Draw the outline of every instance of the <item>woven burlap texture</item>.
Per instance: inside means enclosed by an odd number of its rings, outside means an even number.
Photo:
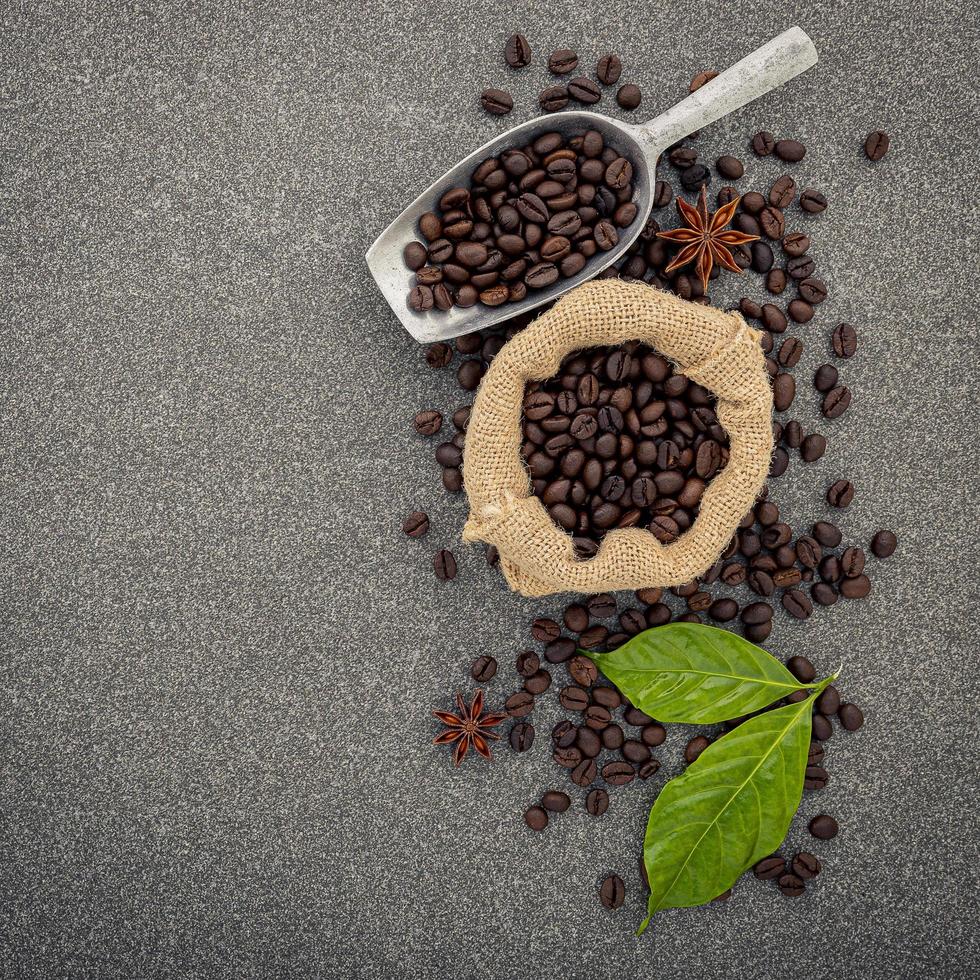
[[[608,279],[592,281],[576,288],[504,346],[491,363],[475,399],[466,434],[463,473],[471,512],[462,533],[465,542],[484,541],[497,547],[504,576],[512,589],[532,598],[566,591],[586,593],[676,585],[695,579],[716,561],[760,491],[768,472],[772,450],[772,396],[758,332],[749,328],[740,316],[686,301],[642,283]],[[571,537],[550,518],[542,502],[532,494],[530,478],[521,456],[523,399],[527,382],[552,378],[569,352],[640,340],[672,360],[679,370],[717,395],[717,416],[730,437],[730,457],[727,466],[708,483],[696,522],[672,544],[662,545],[646,528],[615,529],[605,536],[596,555],[586,562],[576,558]]]

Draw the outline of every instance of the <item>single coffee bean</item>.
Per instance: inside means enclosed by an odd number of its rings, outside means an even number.
[[[621,75],[622,69],[622,63],[620,57],[614,53],[608,53],[599,58],[597,65],[596,70],[597,79],[604,85],[613,85],[617,83]]]
[[[601,881],[599,889],[599,896],[602,906],[608,910],[617,910],[623,905],[625,898],[625,884],[618,875],[611,874]]]
[[[859,547],[849,547],[843,553],[840,560],[842,570],[845,577],[854,578],[861,576],[865,568],[866,558],[864,551]]]
[[[852,732],[858,730],[864,724],[864,718],[863,713],[857,705],[849,702],[845,702],[840,705],[837,713],[842,726],[848,731]]]
[[[827,298],[828,292],[826,284],[821,280],[815,277],[810,277],[803,280],[798,283],[798,288],[801,298],[812,305],[817,305],[823,302]]]
[[[413,241],[404,247],[403,256],[406,265],[410,270],[415,271],[421,268],[425,265],[428,258],[428,253],[426,247],[421,243],[417,241]]]
[[[527,692],[536,696],[541,694],[549,688],[551,684],[551,675],[546,669],[540,669],[525,680],[524,687]]]
[[[893,554],[897,547],[897,536],[890,530],[882,529],[875,534],[870,545],[872,552],[879,558],[888,558]]]
[[[562,813],[568,810],[571,804],[571,798],[565,792],[554,790],[543,793],[541,800],[541,805],[545,810],[555,813]]]
[[[837,357],[845,359],[853,356],[857,349],[857,333],[852,325],[845,323],[841,323],[834,330],[832,334],[832,347]]]
[[[403,532],[408,536],[414,538],[418,538],[423,536],[428,532],[430,524],[428,516],[423,512],[419,511],[415,511],[405,518],[402,528]]]
[[[812,188],[806,188],[801,192],[800,199],[801,208],[808,213],[816,214],[821,213],[826,210],[828,202],[826,196],[821,192]]]
[[[471,667],[471,675],[473,679],[479,682],[485,682],[491,680],[496,674],[498,665],[496,660],[492,656],[486,655],[482,655],[474,660]]]
[[[417,413],[414,418],[414,426],[417,432],[422,435],[429,436],[438,433],[442,425],[442,415],[438,411],[432,410],[425,410]]]
[[[841,385],[834,388],[825,394],[821,407],[822,414],[829,419],[836,419],[843,415],[851,403],[851,391],[845,386]]]
[[[801,655],[797,655],[790,658],[787,662],[787,667],[792,674],[802,683],[810,683],[816,678],[816,669],[809,659]]]
[[[826,496],[827,501],[833,506],[839,508],[846,508],[853,500],[855,489],[852,483],[844,479],[835,481],[828,489]]]
[[[539,95],[539,105],[545,112],[553,112],[561,110],[567,106],[569,99],[568,91],[565,86],[558,85],[545,88]]]
[[[525,822],[529,828],[535,831],[540,831],[544,830],[548,823],[548,815],[544,808],[537,805],[529,807],[525,812],[524,817]]]
[[[784,609],[793,617],[801,620],[809,618],[812,614],[813,610],[812,604],[808,596],[797,589],[793,588],[787,590],[782,594],[781,603]]]
[[[832,816],[825,814],[820,814],[811,819],[808,825],[808,829],[812,836],[822,840],[829,840],[834,838],[839,831],[839,827],[838,823]]]
[[[563,688],[559,695],[559,701],[567,710],[576,711],[584,711],[589,705],[589,699],[586,691],[579,687],[571,685]]]
[[[710,173],[707,167],[701,164],[695,164],[681,172],[681,183],[685,190],[692,192],[698,190],[710,182]]]
[[[817,765],[807,765],[805,771],[804,788],[810,790],[820,790],[826,787],[829,780],[829,775],[824,767]],[[801,692],[805,698],[805,692]]]
[[[773,613],[772,607],[768,603],[760,602],[755,602],[746,606],[742,611],[741,618],[742,622],[748,625],[756,625],[768,622],[772,619]]]
[[[604,781],[610,785],[619,786],[626,785],[634,780],[636,773],[632,764],[625,761],[612,761],[605,764],[602,769],[602,777]]]
[[[730,155],[723,155],[716,160],[715,166],[721,176],[730,180],[736,180],[744,176],[744,166],[738,158]]]
[[[795,198],[796,190],[796,181],[789,175],[781,175],[774,183],[771,187],[769,193],[769,202],[772,206],[783,209],[790,205]]]
[[[654,747],[663,743],[666,738],[666,730],[663,726],[656,723],[652,723],[644,726],[641,732],[641,740],[645,745]]]
[[[494,115],[505,115],[512,111],[513,107],[513,98],[507,91],[499,89],[490,88],[482,90],[480,100],[482,108],[487,112]]]
[[[832,727],[829,721],[823,714],[815,713],[812,720],[812,739],[819,741],[827,741],[832,735]]]
[[[546,660],[550,663],[561,663],[570,659],[576,653],[576,645],[572,640],[562,637],[547,644],[544,652]]]
[[[838,689],[833,685],[829,685],[821,694],[816,703],[817,708],[823,715],[828,716],[836,714],[841,705],[841,699]]]
[[[633,739],[625,740],[621,748],[621,753],[626,761],[639,765],[646,761],[650,758],[650,754],[649,747],[641,741]]]
[[[565,746],[560,744],[553,753],[553,760],[561,767],[572,771],[582,760],[582,755],[579,749],[572,745]],[[573,741],[577,733],[573,726],[570,733]]]
[[[772,134],[766,131],[760,131],[753,136],[751,144],[754,153],[758,156],[767,156],[771,154],[775,148],[776,142]]]
[[[516,69],[526,67],[530,62],[532,53],[529,43],[523,35],[518,33],[510,36],[505,44],[504,53],[505,60],[510,67]]]
[[[822,457],[826,450],[827,442],[825,437],[818,433],[812,433],[804,438],[800,446],[801,458],[806,462],[814,462]]]
[[[773,855],[762,859],[753,866],[753,873],[756,878],[760,880],[773,880],[778,878],[785,874],[786,868],[786,860],[778,855]]]
[[[578,64],[578,57],[576,53],[569,49],[559,49],[552,52],[548,59],[548,68],[554,74],[567,74],[574,70]]]
[[[598,773],[596,762],[591,758],[584,758],[571,772],[571,779],[577,785],[584,788],[589,786],[594,782],[597,777]]]
[[[549,643],[558,639],[561,634],[561,628],[559,624],[553,620],[543,617],[539,617],[532,622],[531,627],[531,632],[534,639],[542,643]]]
[[[601,99],[601,92],[597,84],[585,77],[576,77],[568,83],[567,88],[569,95],[577,101],[583,104],[595,104]]]
[[[455,558],[451,551],[447,549],[442,549],[433,556],[433,567],[436,577],[442,581],[455,579],[457,572],[457,566]]]
[[[777,882],[780,892],[787,897],[798,897],[804,893],[805,889],[804,881],[794,873],[786,873],[779,878]]]
[[[611,750],[617,750],[623,746],[625,739],[624,732],[620,726],[615,724],[610,724],[601,730],[600,735],[601,742],[604,747]]]
[[[890,143],[889,137],[887,133],[879,130],[871,132],[867,137],[864,144],[864,151],[868,159],[876,162],[882,159],[888,151]]]
[[[837,383],[839,376],[837,369],[833,365],[827,364],[819,366],[815,373],[814,378],[814,387],[821,392],[826,392],[832,390]]]
[[[587,796],[585,802],[586,809],[589,814],[595,816],[600,816],[607,812],[609,805],[609,794],[605,789],[597,788],[590,791]]]
[[[819,604],[823,606],[832,606],[838,601],[839,595],[833,587],[825,582],[819,582],[812,585],[810,592],[812,599]]]
[[[640,104],[642,100],[642,94],[639,86],[632,84],[626,84],[619,89],[616,97],[618,105],[622,108],[630,111],[636,109]]]
[[[709,611],[709,616],[714,620],[718,622],[727,622],[732,620],[737,616],[739,607],[737,602],[730,598],[723,598],[714,601],[711,605]]]
[[[804,880],[812,879],[821,871],[821,864],[818,858],[814,855],[808,852],[803,851],[798,853],[792,860],[791,864],[793,872],[798,877]]]
[[[777,157],[787,162],[798,162],[802,160],[806,153],[806,148],[801,142],[791,139],[783,139],[777,141],[774,147],[774,151]]]
[[[695,762],[696,760],[710,744],[710,740],[704,736],[694,736],[686,745],[684,751],[684,758],[688,764]]]
[[[529,750],[533,744],[535,733],[535,729],[530,723],[524,722],[517,722],[511,729],[509,735],[509,742],[514,752],[521,753]]]

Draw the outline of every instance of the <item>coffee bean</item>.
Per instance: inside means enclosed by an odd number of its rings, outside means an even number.
[[[825,437],[818,433],[812,433],[804,438],[801,444],[801,458],[806,462],[815,462],[823,456],[826,450],[827,445],[827,441]]]
[[[710,173],[707,167],[701,164],[695,164],[683,171],[680,178],[682,186],[689,192],[693,192],[710,183]]]
[[[828,685],[821,694],[816,703],[817,708],[823,715],[827,716],[836,714],[841,705],[841,700],[840,695],[837,689],[834,685]]]
[[[863,573],[865,566],[866,558],[863,549],[856,547],[849,547],[843,553],[840,560],[843,573],[847,578],[855,578]]]
[[[525,822],[529,828],[535,831],[540,831],[544,830],[548,823],[548,815],[544,808],[540,806],[535,805],[530,807],[525,811],[524,816]]]
[[[704,736],[696,736],[689,740],[684,750],[684,758],[688,764],[694,763],[697,759],[710,744],[710,740]]]
[[[514,752],[521,753],[527,751],[532,747],[535,734],[535,728],[530,723],[524,722],[517,722],[511,729],[509,735],[509,742]]]
[[[415,271],[421,268],[425,265],[428,258],[428,252],[424,245],[417,241],[412,241],[405,246],[403,253],[403,257],[406,265],[410,270]]]
[[[549,643],[558,639],[561,634],[561,628],[558,623],[553,620],[543,617],[539,617],[532,622],[531,631],[533,638],[539,642],[545,643]]]
[[[817,190],[812,188],[806,188],[801,192],[800,199],[801,208],[805,211],[814,214],[821,213],[827,209],[827,199],[824,194]]]
[[[571,804],[571,798],[565,792],[554,790],[543,793],[541,800],[541,805],[545,810],[555,813],[562,813],[568,810]]]
[[[539,95],[539,105],[545,112],[553,112],[561,110],[567,106],[569,99],[568,91],[565,86],[558,85],[545,88]]]
[[[457,566],[456,561],[452,552],[446,549],[442,549],[433,556],[433,567],[436,577],[442,581],[455,579],[457,572]]]
[[[736,180],[744,176],[744,167],[741,161],[736,157],[729,155],[723,155],[716,160],[715,166],[721,176],[727,179]]]
[[[571,779],[577,785],[584,788],[589,786],[596,780],[598,773],[597,766],[593,758],[584,758],[571,772]]]
[[[618,725],[614,724],[609,724],[600,731],[600,739],[603,747],[612,750],[617,750],[624,744],[625,738],[622,728]]]
[[[665,207],[670,204],[673,198],[673,190],[668,182],[661,180],[657,180],[655,186],[653,201],[653,207],[658,209]]]
[[[812,614],[813,610],[812,604],[808,596],[804,593],[795,588],[793,589],[788,589],[782,594],[781,603],[784,609],[793,617],[801,620],[809,618]]]
[[[510,36],[505,44],[504,53],[505,60],[510,67],[515,69],[526,67],[530,62],[532,53],[529,43],[523,35],[518,33]]]
[[[839,831],[839,826],[837,821],[833,817],[826,814],[820,814],[809,820],[808,829],[812,836],[822,840],[829,840],[834,838]]]
[[[614,85],[619,80],[622,70],[622,63],[620,57],[614,53],[608,53],[599,58],[597,65],[596,70],[597,79],[604,85]]]
[[[774,147],[774,151],[777,157],[787,162],[798,162],[802,160],[806,153],[806,148],[801,142],[791,139],[783,139],[777,141]]]
[[[610,874],[601,883],[599,889],[599,896],[602,906],[608,910],[617,910],[623,905],[625,898],[625,884],[618,875]]]
[[[719,73],[713,70],[707,70],[697,73],[692,79],[689,86],[689,91],[693,93],[713,79],[717,77]]]
[[[811,683],[816,677],[816,669],[809,659],[801,655],[797,655],[790,658],[787,662],[787,667],[792,674],[802,683]]]
[[[561,767],[569,770],[573,770],[582,762],[582,755],[579,749],[572,745],[566,746],[559,745],[553,753],[553,760]],[[574,728],[571,728],[571,735],[574,740],[576,733]]]
[[[777,882],[780,892],[787,897],[798,897],[804,893],[805,887],[803,880],[795,874],[791,873],[786,873],[779,877]]]
[[[578,64],[578,57],[576,53],[569,49],[559,49],[552,52],[548,59],[548,68],[554,74],[567,74],[574,70]]]
[[[804,788],[808,790],[820,790],[826,787],[829,780],[829,775],[824,767],[817,765],[807,765],[804,776]],[[805,692],[799,692],[805,697]]]
[[[789,175],[783,175],[777,179],[771,187],[769,193],[769,201],[771,205],[777,208],[783,209],[790,205],[795,198],[796,190],[796,181]]]
[[[491,680],[496,674],[498,665],[496,660],[492,656],[486,655],[482,655],[474,660],[471,667],[471,675],[473,679],[479,682],[485,682]]]
[[[835,604],[839,597],[837,591],[831,586],[824,582],[818,582],[811,586],[810,594],[813,600],[819,604],[825,606],[830,606]]]
[[[897,536],[890,530],[882,529],[875,534],[870,545],[872,552],[879,558],[888,558],[893,554],[897,547]]]
[[[550,687],[551,681],[551,674],[546,670],[540,669],[525,680],[524,687],[527,692],[536,696],[542,694]]]
[[[835,481],[828,489],[826,496],[827,501],[833,506],[839,508],[846,508],[853,500],[855,489],[852,483],[844,479]]]
[[[616,97],[618,105],[622,108],[629,111],[636,109],[640,104],[642,100],[642,94],[639,86],[632,84],[626,84],[619,89]]]
[[[589,105],[597,103],[601,97],[601,92],[597,85],[589,79],[585,77],[578,77],[573,79],[568,83],[567,88],[569,95],[578,102]]]
[[[773,855],[762,859],[753,866],[753,873],[756,878],[760,880],[774,880],[784,875],[786,870],[786,860],[778,855]]]
[[[600,816],[607,812],[609,805],[609,794],[605,789],[597,788],[590,791],[586,797],[585,804],[586,809],[589,814],[595,816]]]
[[[621,750],[623,756],[626,761],[639,765],[646,761],[650,758],[650,754],[649,747],[641,741],[633,739],[624,740]]]
[[[633,765],[625,761],[612,761],[605,764],[602,769],[602,777],[605,782],[614,786],[621,786],[626,785],[634,780],[636,773]]]
[[[803,851],[798,853],[792,860],[792,869],[794,874],[798,877],[804,880],[809,880],[816,876],[821,870],[821,864],[818,858],[814,855],[808,852]]]
[[[738,614],[738,605],[735,600],[728,598],[723,598],[714,601],[711,605],[709,611],[709,616],[714,620],[718,622],[727,622],[733,620]]]
[[[832,736],[832,727],[829,721],[823,714],[815,713],[812,720],[812,739],[819,741],[825,741]]]
[[[504,706],[507,713],[512,717],[518,718],[525,717],[533,712],[534,704],[534,696],[526,691],[518,691],[511,695],[505,702]]]
[[[875,162],[881,160],[889,150],[890,140],[887,133],[879,130],[871,132],[867,137],[864,144],[864,151],[868,159]]]
[[[821,392],[826,392],[832,389],[837,383],[839,375],[837,370],[833,365],[827,364],[819,366],[815,373],[814,380],[814,387]]]
[[[835,353],[839,358],[850,358],[856,353],[857,347],[857,335],[854,327],[846,323],[841,323],[834,330],[832,334],[832,346]]]
[[[818,304],[822,302],[827,298],[828,292],[826,284],[821,280],[814,277],[810,277],[799,282],[798,287],[802,299],[811,304]]]
[[[776,142],[772,134],[766,131],[760,131],[753,136],[751,143],[752,149],[757,156],[767,156],[771,154],[775,148]]]
[[[568,686],[563,688],[559,695],[559,701],[567,710],[576,711],[583,711],[588,707],[589,703],[588,695],[582,688],[575,686]]]
[[[414,538],[418,538],[423,536],[429,531],[429,518],[424,512],[418,511],[413,511],[404,521],[402,527],[403,532],[408,536]]]
[[[849,702],[845,702],[840,705],[837,713],[842,726],[848,731],[852,732],[858,730],[864,724],[864,718],[863,713],[857,705]]]
[[[826,393],[821,405],[821,410],[824,416],[829,419],[836,419],[843,415],[851,403],[851,391],[845,386],[837,386]]]
[[[513,99],[507,91],[499,89],[490,88],[482,90],[480,100],[482,108],[487,112],[493,115],[505,115],[512,111],[513,107]]]

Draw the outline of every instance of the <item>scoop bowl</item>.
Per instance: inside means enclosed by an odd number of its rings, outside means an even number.
[[[478,148],[420,194],[380,235],[365,255],[369,270],[398,319],[417,341],[424,343],[444,340],[490,327],[546,304],[615,263],[640,234],[651,211],[657,161],[661,153],[678,140],[782,85],[817,62],[817,52],[807,33],[794,26],[753,52],[664,113],[646,123],[634,126],[591,111],[568,111],[536,118],[510,129]],[[486,158],[496,156],[509,147],[526,145],[546,132],[558,132],[567,137],[583,133],[592,128],[601,133],[606,143],[633,163],[633,198],[639,212],[630,226],[622,230],[616,247],[592,257],[578,274],[528,294],[523,300],[492,307],[480,304],[467,308],[453,307],[447,311],[414,312],[406,303],[412,275],[404,263],[403,250],[408,243],[418,238],[417,221],[423,213],[435,209],[437,200],[451,187],[468,185],[473,170]]]

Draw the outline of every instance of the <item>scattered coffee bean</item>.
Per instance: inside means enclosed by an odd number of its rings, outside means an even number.
[[[486,655],[482,655],[474,660],[471,667],[471,675],[473,679],[479,682],[485,682],[491,680],[496,674],[498,665],[496,660],[492,656]]]
[[[837,383],[839,376],[837,368],[829,364],[824,364],[819,367],[815,373],[814,378],[814,386],[818,392],[826,392],[834,388]]]
[[[826,210],[828,202],[826,196],[818,190],[811,188],[806,188],[801,192],[800,199],[801,208],[808,213],[815,214],[821,213]]]
[[[505,45],[504,56],[507,63],[511,68],[517,69],[525,67],[531,62],[531,49],[526,37],[518,33],[509,37]]]
[[[619,89],[616,97],[618,105],[625,110],[634,110],[639,106],[642,100],[642,94],[639,86],[632,84],[626,84]]]
[[[888,558],[893,554],[897,547],[897,538],[893,531],[882,529],[875,534],[870,545],[872,552],[879,558]]]
[[[693,93],[710,81],[718,76],[719,72],[712,70],[707,70],[698,73],[693,77],[689,85],[689,92]]]
[[[525,680],[524,689],[529,693],[536,696],[541,694],[549,688],[552,680],[551,675],[547,670],[540,669]]]
[[[597,788],[590,791],[586,798],[585,804],[587,812],[594,816],[601,816],[608,810],[609,802],[609,794],[605,789]]]
[[[776,141],[772,134],[766,131],[759,131],[752,139],[751,143],[754,153],[759,156],[768,156],[773,152],[776,146]]]
[[[571,798],[565,793],[561,791],[553,790],[543,793],[541,800],[541,806],[546,810],[553,813],[562,813],[568,810],[571,804]]]
[[[403,532],[410,537],[417,538],[424,536],[429,531],[429,518],[424,512],[416,511],[410,514],[404,521],[402,527]]]
[[[889,137],[887,133],[879,130],[871,132],[867,137],[864,144],[864,150],[868,159],[872,161],[878,161],[882,159],[888,151],[890,143]]]
[[[512,717],[518,718],[525,717],[530,714],[533,710],[535,702],[533,695],[526,691],[518,691],[511,695],[505,702],[504,706],[507,713]]]
[[[792,674],[802,683],[811,683],[816,677],[816,669],[810,660],[801,655],[797,655],[790,658],[787,662],[787,667]]]
[[[684,758],[688,764],[695,762],[697,759],[710,744],[710,740],[707,737],[699,735],[689,740],[684,750]]]
[[[843,415],[851,403],[851,391],[845,386],[837,386],[825,394],[821,407],[822,414],[829,419],[836,419]]]
[[[848,731],[856,731],[863,725],[864,721],[863,711],[856,705],[849,702],[845,702],[840,705],[837,713],[842,726]]]
[[[832,346],[835,353],[839,358],[850,358],[856,353],[857,347],[857,333],[852,325],[845,323],[841,323],[834,330],[832,334]]]
[[[436,434],[440,431],[442,424],[442,416],[438,411],[432,410],[425,410],[417,413],[414,418],[414,426],[417,432],[422,435],[429,436]]]
[[[436,577],[440,580],[451,580],[455,578],[457,573],[457,566],[455,558],[451,551],[443,549],[433,554],[433,567]]]
[[[599,896],[602,906],[608,910],[617,910],[623,905],[625,898],[625,884],[618,875],[610,874],[600,883]]]
[[[808,829],[812,836],[822,840],[829,840],[835,837],[839,830],[839,826],[836,820],[832,817],[826,814],[820,814],[811,819],[808,825]]]
[[[512,748],[515,752],[521,753],[529,750],[533,744],[535,733],[533,725],[527,722],[517,722],[512,727],[509,733],[509,741]]]
[[[596,83],[585,77],[577,77],[568,82],[567,89],[570,97],[583,104],[591,105],[600,101],[601,96],[601,92]]]
[[[533,650],[526,650],[518,654],[515,665],[518,674],[526,678],[531,676],[536,673],[540,665],[540,661],[538,656]]]
[[[791,139],[783,139],[777,141],[774,147],[774,151],[777,157],[787,162],[798,162],[802,160],[806,153],[806,148],[801,142]]]
[[[613,85],[617,83],[622,73],[622,63],[620,57],[614,53],[609,53],[602,56],[597,63],[596,72],[597,77],[603,85]]]
[[[544,830],[548,823],[548,815],[545,809],[537,805],[529,807],[525,812],[524,817],[525,822],[529,828],[535,831],[540,831]]]
[[[802,459],[806,462],[815,462],[823,456],[826,450],[827,445],[827,441],[825,437],[818,433],[812,433],[804,438],[800,447],[800,454]]]
[[[560,49],[551,53],[548,59],[548,68],[552,73],[561,75],[570,73],[578,66],[578,57],[576,53],[569,49]]]
[[[798,897],[804,893],[805,889],[804,881],[794,873],[786,873],[779,878],[777,882],[780,892],[787,897]]]
[[[852,483],[845,479],[835,481],[828,489],[826,496],[827,501],[833,506],[839,508],[846,508],[853,500],[855,489]]]
[[[500,89],[489,88],[482,91],[480,99],[482,108],[487,112],[493,115],[505,115],[511,112],[513,108],[513,99],[509,93]]]
[[[801,851],[792,860],[791,864],[793,873],[800,879],[807,880],[814,878],[821,871],[821,864],[818,858],[809,852]]]
[[[730,155],[723,155],[717,159],[715,165],[720,175],[726,179],[733,180],[737,180],[744,176],[744,166],[738,158]]]
[[[773,855],[762,859],[755,864],[753,868],[753,873],[756,878],[762,880],[773,880],[782,876],[786,871],[786,860],[778,855]]]

